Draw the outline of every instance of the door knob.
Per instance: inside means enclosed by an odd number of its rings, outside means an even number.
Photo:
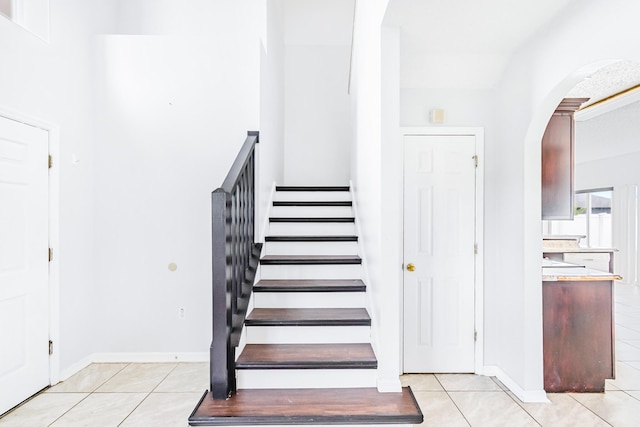
[[[410,272],[416,271],[415,270],[415,265],[411,263],[409,263],[408,265],[407,263],[406,269]]]

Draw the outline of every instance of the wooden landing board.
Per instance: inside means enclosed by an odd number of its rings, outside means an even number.
[[[189,419],[189,425],[195,426],[240,425],[283,425],[306,424],[312,425],[347,424],[420,424],[423,420],[423,415],[410,389],[406,387],[399,393],[380,393],[374,388],[328,389],[254,389],[240,390],[228,400],[213,400],[209,392],[205,392]]]

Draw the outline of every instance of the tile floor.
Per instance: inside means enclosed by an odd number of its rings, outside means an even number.
[[[620,427],[640,425],[640,286],[616,286],[617,379],[608,381],[606,394],[549,394],[550,404],[526,404],[519,401],[494,378],[469,375],[442,374],[406,375],[402,377],[403,384],[411,385],[425,417],[424,426],[452,427],[457,426],[554,426],[613,426]],[[46,427],[79,426],[108,427],[112,426],[177,427],[187,426],[187,419],[208,384],[208,363],[155,363],[151,364],[93,364],[67,380],[47,390],[0,418],[0,426]]]

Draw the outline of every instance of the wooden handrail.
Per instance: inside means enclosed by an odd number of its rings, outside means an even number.
[[[235,349],[238,345],[259,260],[262,245],[255,242],[255,168],[256,162],[255,147],[259,140],[259,132],[248,132],[248,136],[221,187],[212,192],[212,271],[213,337],[210,349],[210,389],[214,399],[225,399],[236,390],[235,371]]]

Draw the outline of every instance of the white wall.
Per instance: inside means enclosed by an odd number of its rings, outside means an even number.
[[[486,154],[500,160],[486,167],[487,193],[491,187],[493,195],[487,204],[486,243],[487,258],[485,308],[487,314],[485,362],[495,366],[511,380],[521,397],[535,399],[542,394],[542,350],[540,260],[541,246],[540,205],[540,141],[549,117],[560,100],[583,77],[612,58],[636,59],[640,42],[634,34],[634,17],[638,14],[640,6],[634,2],[619,0],[605,3],[590,0],[572,2],[559,16],[519,49],[510,62],[498,91],[499,132],[492,152]]]
[[[96,45],[99,97],[96,108],[97,126],[94,215],[95,231],[95,283],[99,302],[96,353],[166,352],[178,355],[185,353],[206,354],[211,340],[211,261],[210,192],[220,186],[249,130],[260,130],[260,95],[261,39],[265,39],[266,3],[255,1],[192,1],[185,3],[146,1],[120,2],[123,35],[102,37]],[[169,263],[177,263],[177,270],[173,272],[168,269]],[[185,319],[178,318],[180,308],[185,309]]]
[[[348,70],[350,47],[343,45],[287,45],[285,53],[285,183],[291,185],[346,185],[349,179],[351,123],[348,89]]]
[[[284,14],[282,2],[278,0],[268,0],[267,5],[267,23],[266,40],[263,39],[261,57],[260,116],[259,171],[259,198],[257,216],[260,228],[266,224],[262,221],[266,216],[273,183],[284,183],[284,177],[284,36]],[[259,236],[264,231],[260,230]]]
[[[351,38],[353,25],[354,0],[283,0],[285,59],[285,102],[284,183],[290,185],[347,185],[350,175],[350,154],[352,122],[348,92]]]
[[[393,171],[383,167],[383,157],[394,143],[393,132],[398,130],[399,110],[399,40],[397,32],[392,30],[382,31],[381,24],[387,1],[359,2],[357,7],[351,87],[354,125],[351,172],[359,221],[363,263],[369,273],[367,286],[370,297],[373,322],[374,349],[378,360],[378,389],[385,391],[399,390],[400,346],[400,296],[397,279],[401,268],[397,263],[397,248],[401,237],[387,220],[397,214],[398,205],[387,202],[393,200],[389,191],[397,192],[397,176],[393,177]],[[383,109],[383,102],[389,102]],[[400,154],[395,150],[393,156]]]
[[[445,109],[445,122],[443,126],[482,126],[486,127],[491,125],[495,116],[495,111],[493,107],[495,94],[492,89],[463,89],[441,88],[400,88],[400,126],[441,126],[430,123],[430,111],[436,108]]]
[[[59,127],[59,145],[54,161],[59,179],[59,238],[54,249],[55,256],[53,268],[59,272],[59,336],[55,337],[60,366],[64,369],[91,353],[96,339],[94,316],[96,305],[92,264],[93,230],[92,205],[94,194],[92,186],[93,160],[93,122],[92,35],[111,31],[115,24],[115,5],[108,1],[55,0],[50,7],[51,36],[49,44],[0,16],[0,55],[3,64],[0,68],[0,107]]]

